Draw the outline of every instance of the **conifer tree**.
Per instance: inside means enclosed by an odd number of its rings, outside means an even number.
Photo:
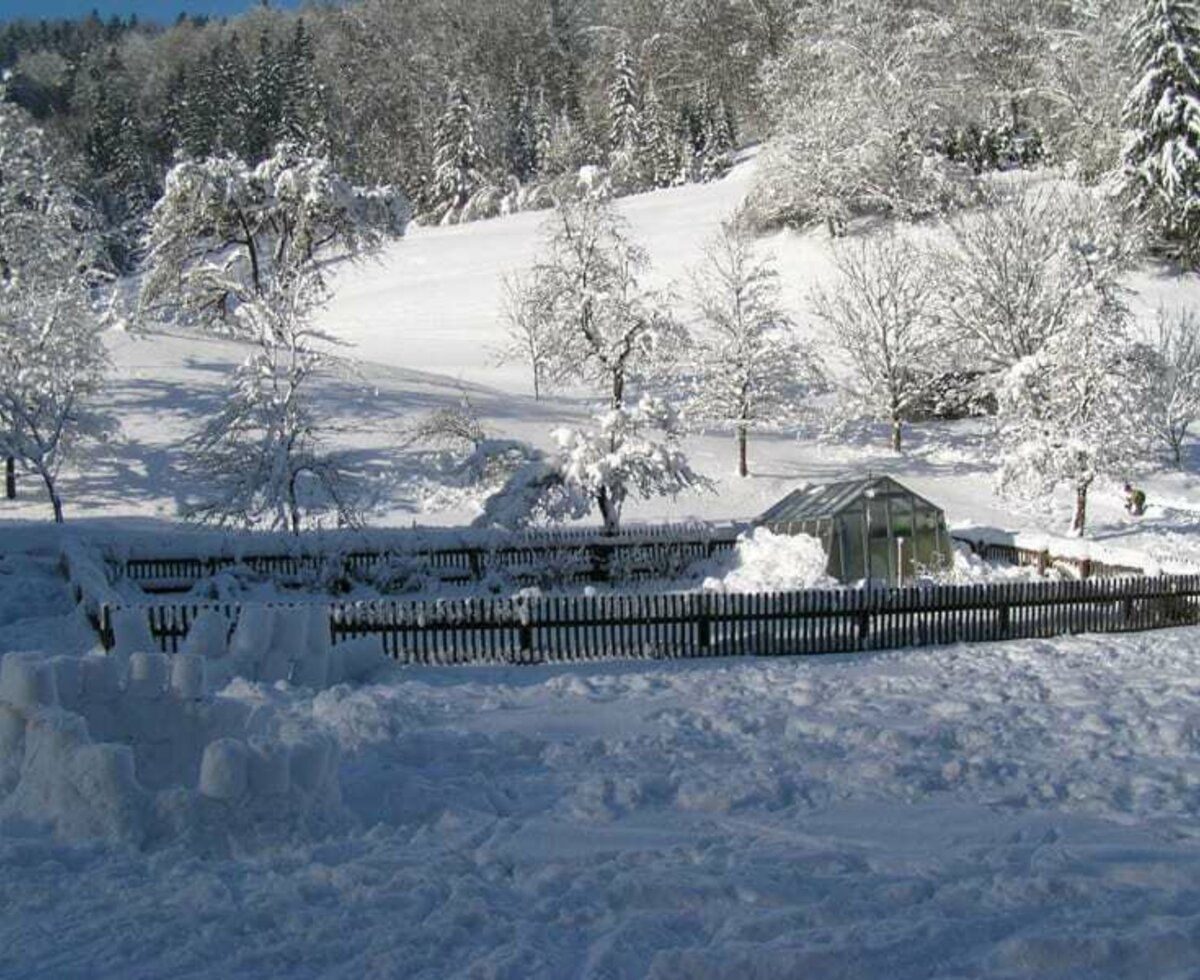
[[[643,134],[640,89],[636,66],[632,57],[623,46],[617,53],[614,61],[613,76],[608,89],[609,138],[611,168],[621,183],[635,186],[638,181],[638,161],[643,145]]]
[[[1200,6],[1190,0],[1145,0],[1132,28],[1132,49],[1143,75],[1128,96],[1124,112],[1128,135],[1123,155],[1125,179],[1137,206],[1148,214],[1166,243],[1191,264],[1200,259]]]
[[[484,182],[483,170],[485,165],[484,153],[477,140],[474,109],[468,89],[459,81],[452,85],[448,103],[438,123],[435,139],[433,177],[429,195],[431,208],[440,220],[445,220],[462,209]]]

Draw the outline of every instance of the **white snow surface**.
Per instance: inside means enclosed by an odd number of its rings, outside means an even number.
[[[398,669],[379,684],[311,693],[239,682],[222,697],[278,727],[317,733],[337,753],[344,821],[318,831],[249,819],[251,780],[268,792],[281,776],[268,751],[251,771],[247,744],[221,744],[203,758],[204,832],[142,845],[50,836],[27,827],[5,827],[0,841],[0,976],[11,977],[755,977],[1189,977],[1200,960],[1200,838],[1196,830],[1200,799],[1200,635],[1183,630],[1119,638],[1035,641],[845,658],[590,665],[545,669]]]

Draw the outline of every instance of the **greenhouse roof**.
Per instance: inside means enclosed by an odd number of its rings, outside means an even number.
[[[882,493],[892,494],[898,492],[911,496],[931,509],[941,513],[941,509],[892,478],[885,476],[869,476],[864,478],[821,485],[813,485],[797,489],[771,507],[756,520],[756,524],[784,524],[833,518],[861,500]]]

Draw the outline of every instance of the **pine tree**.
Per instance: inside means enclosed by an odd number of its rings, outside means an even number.
[[[538,170],[536,121],[533,102],[527,89],[518,86],[511,97],[508,124],[509,132],[507,153],[509,172],[521,182],[527,181]]]
[[[1143,73],[1127,99],[1123,116],[1129,133],[1123,154],[1125,180],[1137,205],[1150,215],[1166,243],[1193,264],[1200,260],[1200,7],[1191,0],[1146,0],[1132,28],[1133,54]]]
[[[259,49],[249,80],[250,98],[248,108],[247,129],[242,142],[244,157],[249,163],[256,163],[270,155],[283,130],[283,108],[286,86],[290,80],[286,78],[282,51],[273,43],[269,33],[264,29],[259,36]]]
[[[634,187],[638,182],[638,161],[643,145],[643,132],[640,88],[636,64],[627,50],[623,47],[618,50],[614,60],[613,73],[608,92],[610,167],[621,183]]]
[[[666,117],[664,109],[653,86],[647,88],[642,115],[642,141],[639,154],[639,170],[644,181],[652,187],[667,187],[679,182],[681,175],[681,165],[678,141]]]
[[[298,21],[283,60],[283,90],[278,138],[289,140],[309,152],[324,154],[329,153],[329,135],[326,122],[325,90],[318,76],[313,39],[302,16]]]
[[[538,86],[533,107],[534,141],[534,172],[538,175],[545,173],[550,159],[553,134],[553,120],[544,87]]]
[[[463,208],[484,182],[485,157],[476,137],[474,110],[469,91],[462,83],[453,83],[448,103],[439,121],[435,135],[434,170],[429,196],[430,207],[440,220],[444,220]]]

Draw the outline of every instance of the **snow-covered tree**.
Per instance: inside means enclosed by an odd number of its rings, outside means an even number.
[[[505,277],[503,285],[505,295],[503,316],[507,327],[507,343],[501,354],[501,361],[523,361],[531,370],[534,399],[539,401],[543,393],[560,379],[557,375],[562,365],[561,358],[556,357],[554,345],[558,336],[547,313],[554,305],[551,297],[545,296],[527,277],[514,275]]]
[[[950,222],[951,241],[936,254],[939,311],[963,362],[986,370],[1002,370],[1042,350],[1049,341],[1070,327],[1087,295],[1114,288],[1117,277],[1128,264],[1137,245],[1102,199],[1085,190],[1034,189],[995,193],[984,208]]]
[[[933,215],[954,199],[959,190],[945,177],[943,164],[926,146],[925,135],[932,129],[937,98],[930,77],[931,51],[945,48],[938,20],[918,5],[865,3],[860,0],[831,0],[799,12],[791,46],[764,67],[762,88],[772,116],[772,137],[763,151],[749,201],[756,221],[762,225],[827,223],[833,233],[840,233],[847,219],[857,214],[883,212],[905,218]]]
[[[610,167],[621,186],[633,190],[640,185],[640,163],[644,141],[640,84],[636,63],[627,49],[623,45],[615,55],[611,80],[608,89]]]
[[[334,339],[311,324],[312,311],[324,292],[312,271],[271,280],[267,291],[248,300],[237,311],[239,335],[252,339],[252,352],[234,374],[231,392],[219,412],[206,423],[192,441],[193,454],[188,466],[204,486],[203,497],[189,509],[189,517],[223,526],[299,530],[329,517],[340,527],[360,524],[363,490],[341,456],[322,450],[322,427],[313,403],[312,382],[332,369]]]
[[[681,182],[686,176],[683,165],[680,142],[668,119],[663,105],[655,89],[651,85],[645,96],[641,129],[642,141],[639,152],[640,170],[643,181],[651,187],[667,187]]]
[[[1145,0],[1132,28],[1132,50],[1141,75],[1128,97],[1124,114],[1128,135],[1123,154],[1125,178],[1137,205],[1150,213],[1162,237],[1191,263],[1200,258],[1200,7],[1192,0]]]
[[[0,452],[30,468],[44,485],[57,523],[64,520],[63,503],[57,482],[61,464],[82,441],[104,437],[113,423],[95,407],[96,397],[103,389],[108,360],[101,336],[101,322],[90,306],[81,283],[69,280],[61,286],[37,285],[29,288],[15,284],[0,291]]]
[[[521,300],[534,305],[528,314],[538,319],[547,354],[545,365],[548,375],[565,380],[575,378],[594,384],[603,390],[612,409],[624,406],[628,384],[654,370],[672,346],[664,341],[678,331],[662,296],[643,283],[650,264],[646,252],[629,237],[628,228],[610,204],[591,195],[576,201],[561,201],[547,221],[547,249],[526,278]]]
[[[451,88],[448,103],[438,123],[435,135],[432,185],[429,192],[429,203],[434,214],[440,220],[450,219],[467,205],[475,193],[484,185],[486,160],[476,132],[475,112],[469,91],[463,83],[455,83]]]
[[[1144,389],[1137,382],[1137,358],[1127,336],[1128,314],[1115,287],[1082,292],[1077,314],[1037,352],[1015,363],[1006,373],[998,390],[999,484],[1004,491],[1047,493],[1060,483],[1070,485],[1076,497],[1071,531],[1081,535],[1086,527],[1088,492],[1098,477],[1122,478],[1146,458],[1148,438]]]
[[[6,458],[6,490],[15,492],[16,463],[29,467],[44,484],[57,522],[63,520],[63,504],[57,483],[59,468],[72,449],[85,440],[103,435],[110,422],[94,409],[94,399],[102,388],[107,361],[99,319],[91,307],[90,290],[99,280],[94,264],[98,242],[90,232],[92,217],[69,186],[67,168],[53,145],[25,114],[5,100],[0,86],[0,454]]]
[[[775,428],[796,418],[797,396],[816,382],[813,356],[794,334],[794,325],[780,302],[778,273],[770,259],[758,255],[743,215],[736,215],[722,223],[720,233],[706,246],[704,263],[693,275],[693,299],[699,315],[700,329],[693,334],[689,363],[696,365],[686,414],[703,423],[736,433],[739,476],[748,476],[747,445],[749,431]]]
[[[611,408],[598,414],[591,429],[561,428],[553,434],[561,452],[558,463],[562,481],[561,488],[591,503],[598,512],[606,533],[615,534],[619,529],[623,507],[630,497],[645,499],[658,496],[674,496],[687,489],[707,486],[707,481],[691,469],[679,444],[680,431],[676,414],[666,402],[644,395],[636,405]]]
[[[944,355],[944,344],[938,329],[929,263],[924,253],[897,235],[884,235],[840,247],[834,256],[839,279],[828,288],[814,290],[812,301],[815,313],[827,326],[834,349],[845,357],[850,371],[840,386],[848,408],[891,424],[891,449],[899,451],[902,445],[902,425],[907,414],[924,395]]]
[[[325,258],[358,256],[377,247],[388,235],[402,235],[409,215],[404,197],[390,188],[365,189],[353,186],[334,171],[327,159],[306,155],[290,144],[280,144],[270,157],[254,168],[231,156],[179,162],[167,175],[164,194],[151,214],[140,303],[146,313],[178,311],[206,322],[237,323],[229,317],[237,306],[263,296],[301,271],[318,273]]]
[[[1169,313],[1160,310],[1155,333],[1141,351],[1144,355],[1140,377],[1145,416],[1151,435],[1161,450],[1165,451],[1172,465],[1180,469],[1183,465],[1183,447],[1192,426],[1200,414],[1200,320],[1192,310],[1182,309]]]

